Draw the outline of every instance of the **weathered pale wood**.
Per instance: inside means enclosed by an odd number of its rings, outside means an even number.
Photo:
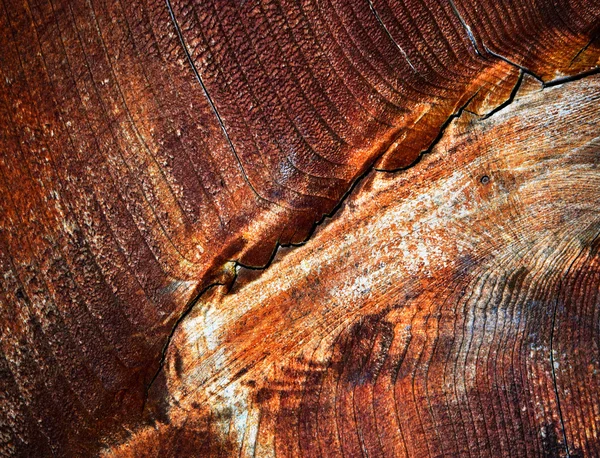
[[[280,250],[272,264],[262,272],[241,270],[233,287],[217,287],[206,293],[177,329],[168,351],[165,369],[150,398],[158,423],[135,434],[128,444],[106,453],[110,456],[136,456],[140,451],[177,456],[495,456],[566,456],[565,439],[571,456],[597,456],[600,452],[600,362],[599,358],[600,270],[600,142],[598,126],[600,111],[600,77],[596,76],[545,90],[528,79],[514,103],[484,121],[466,112],[452,123],[435,149],[412,168],[395,174],[373,172],[356,188],[333,219],[326,222],[304,246]]]

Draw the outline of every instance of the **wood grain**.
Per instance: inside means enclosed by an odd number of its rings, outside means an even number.
[[[264,457],[391,456],[597,456],[600,452],[599,429],[600,191],[598,120],[600,77],[596,76],[545,90],[528,80],[512,105],[485,120],[466,113],[452,123],[434,151],[411,169],[395,174],[372,172],[348,198],[333,219],[322,226],[304,246],[279,250],[272,264],[264,271],[241,270],[233,287],[217,286],[204,295],[177,329],[168,352],[164,373],[150,395],[158,422],[134,435],[128,443],[107,452],[107,456],[163,456],[259,456]]]
[[[598,69],[600,6],[593,0],[439,2],[432,0],[387,1],[307,0],[230,1],[226,0],[19,0],[3,2],[0,19],[0,454],[11,456],[89,456],[124,439],[154,415],[146,399],[160,371],[163,352],[174,329],[198,297],[209,285],[230,283],[235,274],[234,265],[265,266],[278,245],[303,242],[323,216],[333,211],[354,183],[370,169],[393,170],[409,166],[434,143],[452,115],[464,107],[483,116],[510,100],[515,84],[526,74],[535,75],[549,85]],[[556,347],[571,345],[556,333]],[[572,319],[557,311],[556,322]]]

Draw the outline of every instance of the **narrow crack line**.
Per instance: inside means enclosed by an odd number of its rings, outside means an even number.
[[[600,73],[600,66],[596,66],[596,67],[588,71],[576,74],[576,75],[561,77],[546,83],[543,83],[544,88],[556,86],[563,84],[577,81]]]
[[[519,72],[519,76],[507,100],[496,107],[489,112],[482,116],[481,115],[481,119],[487,119],[511,104],[512,104],[522,85],[525,73],[521,69]]]
[[[460,116],[464,110],[477,94],[477,91],[457,112],[450,116],[442,126],[438,135],[426,150],[422,151],[417,159],[409,166],[391,171],[378,169],[373,166],[380,156],[376,156],[370,163],[365,166],[365,170],[357,177],[332,210],[323,216],[314,224],[305,240],[299,243],[282,244],[277,241],[268,261],[262,266],[256,266],[246,265],[237,260],[231,260],[227,262],[234,262],[234,276],[232,280],[229,284],[221,283],[213,283],[208,285],[188,303],[181,315],[174,324],[168,336],[162,351],[160,362],[157,370],[146,388],[142,412],[145,407],[150,389],[160,373],[163,369],[166,358],[171,341],[179,325],[191,311],[206,291],[214,286],[224,286],[228,285],[232,287],[237,277],[238,266],[251,270],[266,270],[273,262],[280,248],[292,247],[299,247],[307,244],[314,234],[317,228],[327,220],[332,218],[343,205],[348,197],[358,186],[372,171],[377,172],[394,173],[406,170],[418,163],[423,154],[430,153],[443,136],[444,132],[452,120]]]
[[[538,75],[526,67],[518,64],[503,56],[492,51],[484,45],[485,50],[492,55],[521,70],[524,73],[528,74],[538,80],[542,84],[543,88],[547,88],[579,80],[592,75],[600,73],[600,66],[597,66],[589,70],[573,75],[569,75],[557,78],[550,81],[545,81]]]
[[[185,42],[182,31],[176,18],[170,0],[165,0],[170,18],[175,28],[176,32],[189,64],[206,97],[213,112],[217,119],[221,129],[237,161],[245,180],[259,199],[269,201],[259,194],[250,181],[247,175],[244,167],[239,157],[223,121],[213,100],[209,93],[201,76],[193,60],[190,52]]]
[[[574,57],[570,60],[569,67],[570,68],[580,55],[585,52],[594,41],[600,37],[600,31],[593,36],[591,38],[586,45],[579,50]]]
[[[373,165],[382,156],[376,155],[370,162],[366,164],[364,169],[354,180],[346,191],[340,198],[334,207],[328,212],[322,215],[320,219],[315,222],[309,231],[305,240],[297,243],[281,243],[277,241],[268,261],[263,266],[254,266],[244,264],[238,260],[230,260],[235,263],[235,265],[251,270],[263,270],[269,267],[275,258],[280,248],[295,247],[304,246],[312,237],[319,226],[323,224],[326,220],[331,219],[343,205],[347,198],[372,171],[380,171]],[[406,167],[408,168],[413,165]]]
[[[585,72],[582,72],[575,75],[560,77],[547,82],[534,72],[528,68],[515,62],[508,58],[491,50],[481,39],[480,41],[485,52],[501,60],[538,80],[544,88],[575,81],[600,72],[600,66],[597,66]],[[462,17],[455,5],[454,0],[448,0],[455,14],[465,29],[470,40],[475,48],[477,54],[482,56],[478,48],[477,41],[470,27]],[[571,60],[569,66],[570,67],[576,58],[588,48],[598,37],[596,34]],[[506,103],[501,106],[496,108],[492,113],[497,111],[507,105]],[[484,117],[489,117],[490,113]],[[522,79],[522,75],[519,77]]]
[[[206,291],[216,286],[226,286],[232,288],[237,278],[238,266],[251,270],[266,270],[273,262],[280,248],[291,247],[299,247],[305,245],[312,237],[317,228],[321,225],[328,219],[332,218],[343,205],[347,198],[366,177],[373,171],[378,170],[373,167],[373,165],[379,157],[375,157],[371,163],[367,164],[364,171],[357,177],[332,210],[320,218],[313,226],[305,240],[299,243],[280,244],[278,240],[269,259],[264,266],[255,266],[245,265],[238,260],[229,260],[225,264],[229,262],[234,263],[234,274],[232,279],[226,283],[220,282],[210,283],[189,301],[181,315],[175,322],[162,349],[159,366],[146,388],[144,399],[142,406],[142,413],[146,405],[150,390],[163,368],[171,341],[178,327],[194,308]]]
[[[163,368],[171,341],[179,326],[194,308],[206,291],[215,286],[224,286],[233,287],[237,278],[238,266],[253,270],[266,270],[272,263],[275,258],[279,248],[290,247],[299,247],[307,244],[311,239],[317,227],[323,224],[327,219],[331,219],[343,205],[347,199],[364,179],[373,172],[392,173],[402,172],[416,165],[424,155],[432,152],[443,136],[447,128],[453,120],[460,117],[466,108],[479,92],[478,90],[454,113],[442,125],[438,134],[427,149],[422,151],[417,159],[409,166],[392,170],[376,169],[373,164],[382,156],[375,156],[373,160],[365,166],[364,171],[357,177],[332,210],[320,218],[313,226],[305,240],[299,243],[281,244],[277,242],[269,260],[264,266],[250,266],[242,264],[239,260],[230,260],[225,263],[234,263],[234,273],[232,279],[228,282],[216,282],[208,284],[190,301],[174,324],[163,347],[159,367],[146,388],[142,411],[144,411],[150,390]],[[593,71],[567,78],[559,83],[544,85],[544,87],[575,81],[600,72],[600,68]],[[566,437],[559,403],[559,414],[563,428],[564,437]],[[551,348],[552,346],[552,334],[551,336]],[[520,84],[519,80],[516,85]]]
[[[482,44],[486,52],[495,57],[520,70],[525,73],[530,75],[541,82],[545,86],[547,83],[544,82],[542,78],[528,68],[511,60],[506,57],[495,52],[490,49],[483,43]]]
[[[600,231],[598,231],[589,244],[581,248],[579,252],[570,264],[564,275],[560,277],[558,285],[558,293],[554,303],[550,340],[550,355],[551,373],[553,382],[553,386],[557,404],[557,408],[562,431],[563,441],[564,441],[567,457],[571,458],[570,452],[567,439],[566,429],[562,412],[559,393],[555,366],[554,349],[554,341],[556,322],[557,308],[558,310],[559,295],[562,290],[564,283],[564,279],[568,276],[576,262],[581,256],[585,250],[593,246],[595,242],[600,236]]]
[[[479,50],[475,37],[470,27],[463,18],[459,12],[453,0],[448,0],[454,13],[466,31],[469,38],[474,48],[477,55],[482,56],[482,54]]]
[[[376,10],[371,0],[367,0],[369,5],[370,9],[378,22],[381,26],[387,35],[396,47],[401,53],[409,65],[415,73],[419,74],[419,72],[414,66],[411,62],[407,54],[404,50],[394,38]]]
[[[383,169],[373,168],[373,170],[383,173],[390,173],[392,174],[406,170],[413,167],[418,164],[424,155],[431,153],[443,137],[444,133],[452,122],[454,120],[460,117],[466,111],[466,108],[477,95],[480,91],[478,89],[458,110],[449,116],[440,128],[438,134],[426,149],[421,151],[418,156],[410,165],[393,169]]]
[[[150,381],[146,387],[141,411],[144,412],[149,395],[150,390],[163,369],[171,342],[180,324],[190,313],[194,308],[205,293],[210,289],[217,286],[231,286],[235,281],[236,277],[234,269],[234,275],[229,282],[217,282],[211,283],[197,293],[188,303],[181,314],[174,323],[168,335],[161,352],[161,356],[158,367]]]
[[[453,0],[448,0],[454,13],[465,30],[471,42],[475,49],[476,54],[483,57],[483,53],[479,51],[479,46],[471,28],[464,19],[458,10]],[[522,72],[530,75],[537,79],[544,84],[543,80],[533,72],[527,68],[512,61],[504,56],[494,52],[488,48],[481,39],[481,45],[486,53],[497,58],[518,69]]]

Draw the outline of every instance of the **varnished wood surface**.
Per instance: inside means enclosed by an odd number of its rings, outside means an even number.
[[[204,1],[4,0],[0,15],[0,454],[11,456],[89,456],[129,437],[130,432],[159,413],[146,397],[160,366],[162,352],[176,323],[201,292],[214,282],[231,282],[234,262],[255,266],[267,264],[276,245],[303,241],[323,215],[333,210],[356,179],[372,167],[389,170],[409,166],[432,144],[451,115],[463,107],[484,116],[508,100],[523,71],[534,74],[548,83],[597,69],[600,50],[598,42],[600,7],[596,1],[336,1]]]
[[[595,77],[544,90],[528,79],[513,104],[484,121],[467,112],[452,123],[433,152],[408,171],[395,174],[371,173],[349,197],[337,214],[302,247],[280,250],[272,264],[264,271],[241,270],[233,287],[216,287],[207,293],[178,327],[169,349],[164,372],[151,395],[158,421],[106,456],[138,456],[139,451],[177,456],[377,457],[426,456],[516,457],[521,456],[597,456],[600,452],[600,362],[599,358],[600,268],[600,141],[598,129],[600,77]]]

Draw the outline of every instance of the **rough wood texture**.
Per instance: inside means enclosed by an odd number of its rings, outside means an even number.
[[[165,382],[160,366],[164,347],[180,319],[203,290],[215,283],[231,283],[235,262],[255,266],[266,265],[277,245],[304,241],[319,220],[334,209],[355,181],[372,167],[388,170],[409,166],[435,141],[444,125],[462,107],[485,116],[507,101],[524,71],[549,83],[598,68],[600,4],[594,0],[520,1],[355,0],[208,1],[4,0],[0,18],[0,454],[23,456],[88,456],[124,440],[141,424],[163,416],[158,394],[147,403],[149,387],[160,393]]]
[[[302,247],[280,250],[269,268],[259,273],[242,269],[232,289],[220,285],[206,294],[178,327],[168,352],[164,373],[151,396],[159,423],[137,434],[130,443],[107,455],[136,456],[140,450],[198,456],[388,456],[566,456],[565,439],[571,456],[600,455],[600,361],[599,357],[600,289],[600,131],[600,76],[543,91],[531,83],[522,88],[533,92],[484,121],[466,113],[452,123],[438,146],[417,165],[401,174],[371,173],[346,201],[338,213]]]

